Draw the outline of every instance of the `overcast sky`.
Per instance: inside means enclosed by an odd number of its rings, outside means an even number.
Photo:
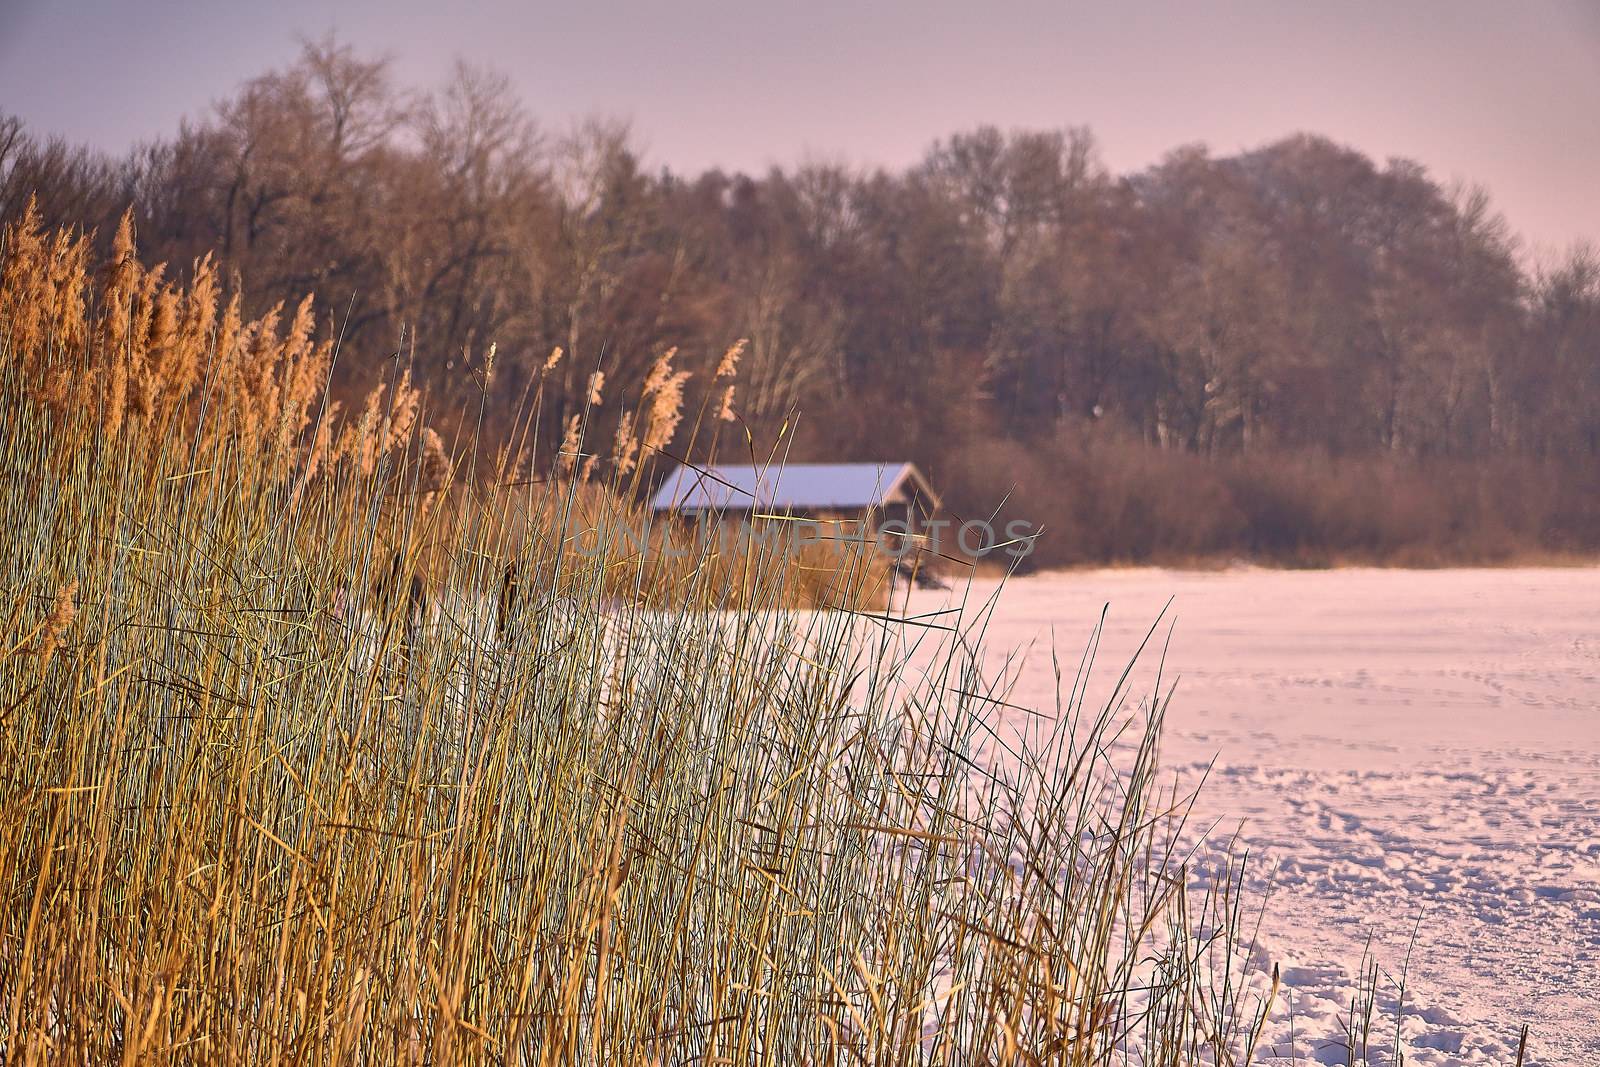
[[[1300,130],[1321,132],[1379,158],[1402,154],[1426,164],[1437,178],[1480,182],[1535,253],[1556,253],[1578,238],[1600,242],[1600,0],[1309,2],[990,3],[884,2],[741,3],[730,0],[421,2],[417,0],[209,0],[0,0],[0,109],[18,114],[33,127],[116,150],[175,129],[180,116],[197,114],[243,79],[293,59],[300,37],[333,31],[365,52],[390,54],[403,84],[437,84],[458,56],[508,72],[542,125],[558,128],[591,113],[630,119],[650,162],[689,172],[711,165],[748,170],[809,159],[901,166],[936,138],[983,122],[1012,128],[1089,124],[1118,172],[1144,167],[1177,145],[1201,140],[1223,155]]]

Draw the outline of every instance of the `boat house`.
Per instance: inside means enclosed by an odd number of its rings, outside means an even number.
[[[915,532],[939,508],[939,498],[914,464],[906,462],[772,464],[766,467],[717,465],[708,467],[678,466],[652,497],[651,510],[701,521],[751,521],[778,518],[806,518],[826,522],[861,523],[864,530],[875,534],[892,522],[894,532]]]

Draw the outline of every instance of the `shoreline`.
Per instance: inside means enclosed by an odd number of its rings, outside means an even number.
[[[1541,554],[1496,561],[1448,560],[1438,562],[1386,561],[1354,557],[1326,563],[1300,563],[1241,557],[1222,558],[1162,559],[1139,561],[1097,561],[1012,570],[999,564],[982,561],[966,564],[974,578],[993,580],[1001,578],[1030,578],[1084,574],[1153,571],[1188,574],[1271,572],[1294,573],[1323,573],[1337,571],[1391,571],[1395,572],[1498,571],[1525,570],[1548,571],[1582,571],[1600,568],[1600,555],[1572,554]],[[962,573],[940,573],[947,581],[962,577]]]

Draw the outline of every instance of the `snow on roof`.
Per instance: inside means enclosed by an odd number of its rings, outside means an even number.
[[[781,512],[795,510],[864,509],[908,498],[914,491],[937,505],[937,499],[912,463],[871,462],[867,463],[800,464],[764,467],[740,466],[678,467],[654,495],[651,506],[655,510],[752,510]]]

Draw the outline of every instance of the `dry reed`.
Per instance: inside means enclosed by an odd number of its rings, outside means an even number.
[[[1242,1063],[1260,988],[1236,972],[1237,901],[1222,892],[1192,899],[1171,844],[1173,807],[1154,787],[1162,699],[1086,709],[1081,683],[1003,737],[992,723],[1007,696],[980,671],[984,604],[905,621],[875,610],[793,611],[803,574],[842,567],[752,546],[732,552],[659,528],[638,539],[619,481],[639,453],[670,441],[681,417],[684,376],[665,353],[652,373],[639,442],[627,430],[607,485],[579,478],[487,488],[458,476],[439,438],[415,431],[418,403],[403,378],[335,430],[316,422],[328,353],[305,303],[281,333],[277,313],[242,323],[236,297],[221,312],[208,262],[184,290],[136,264],[129,234],[92,307],[83,242],[24,225],[7,241],[0,306],[0,587],[19,608],[0,640],[0,842],[0,1059],[7,1063],[1108,1063]],[[676,536],[686,554],[667,563],[659,547]],[[871,560],[842,564],[870,586]]]

